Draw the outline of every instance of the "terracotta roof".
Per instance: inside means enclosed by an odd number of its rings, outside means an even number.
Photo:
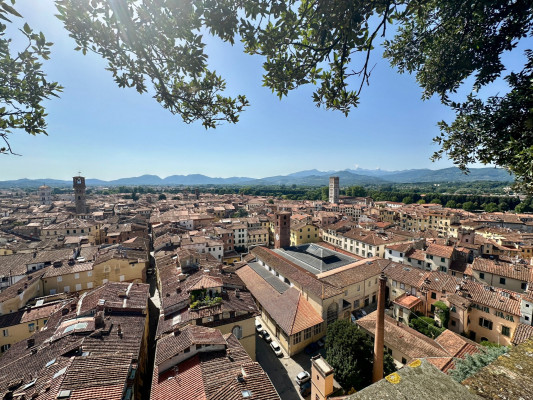
[[[388,278],[417,288],[421,286],[425,278],[429,275],[429,271],[425,271],[411,266],[394,262],[390,262],[384,269],[383,271]]]
[[[472,264],[472,270],[484,272],[526,282],[533,281],[533,270],[527,265],[503,263],[498,261],[482,258],[476,258]]]
[[[449,355],[456,358],[464,358],[468,354],[473,354],[477,353],[481,349],[480,345],[462,336],[455,333],[447,329],[439,335],[435,340],[442,348],[446,350]]]
[[[456,294],[458,294],[472,303],[475,303],[499,310],[515,316],[520,316],[520,298],[516,293],[497,288],[493,288],[468,280],[460,284],[460,289]]]
[[[241,278],[254,297],[276,322],[287,335],[291,335],[323,322],[322,318],[296,288],[292,287],[281,294],[268,283],[249,266],[245,266],[236,271],[237,275]]]
[[[512,342],[514,345],[518,345],[528,340],[532,337],[533,337],[533,326],[520,323],[515,330]]]
[[[394,244],[388,245],[384,248],[388,249],[404,253],[407,253],[412,247],[412,243],[397,243],[399,244]]]
[[[157,365],[154,369],[154,373],[150,398],[154,400],[186,399],[195,400],[207,400],[204,387],[199,355],[194,356],[179,364],[179,371],[176,371],[172,368],[160,374],[158,373]]]
[[[51,268],[48,268],[44,276],[46,278],[66,275],[76,273],[93,270],[93,261],[83,262],[82,263],[76,262],[69,264],[65,262],[59,267],[52,266]]]
[[[393,303],[397,304],[402,307],[409,309],[411,309],[422,302],[423,301],[419,298],[415,296],[405,293],[402,294],[402,295],[396,298],[393,302]]]
[[[339,288],[344,288],[352,284],[363,281],[372,277],[380,275],[385,265],[388,265],[389,261],[376,258],[360,261],[322,273],[317,275],[320,281]]]
[[[151,399],[158,400],[239,400],[243,398],[242,392],[247,389],[252,394],[248,398],[254,400],[276,400],[280,399],[271,381],[258,363],[252,361],[238,340],[231,334],[227,334],[222,336],[227,349],[223,351],[207,351],[199,353],[180,363],[177,367],[160,372],[157,365],[155,366],[152,380]],[[236,379],[240,375],[242,379]]]
[[[192,325],[188,325],[178,330],[172,334],[165,336],[158,340],[155,360],[155,364],[158,365],[193,345],[201,344],[202,345],[226,345],[226,342],[218,329],[214,329],[201,326]]]
[[[118,400],[122,398],[125,387],[133,385],[133,380],[129,380],[130,370],[136,369],[140,358],[146,320],[146,296],[143,309],[131,309],[127,314],[115,308],[107,309],[102,327],[96,328],[94,318],[99,302],[88,301],[93,297],[88,291],[83,303],[86,315],[80,315],[81,299],[73,298],[63,303],[61,309],[51,315],[45,327],[32,335],[34,346],[30,349],[25,341],[14,344],[0,359],[0,396],[2,397],[15,387],[14,397],[19,398],[19,393],[25,392],[26,398],[49,400],[56,399],[60,391],[70,391],[70,398],[81,400],[95,399]],[[96,300],[107,293],[111,295],[110,306],[120,306],[113,301],[112,290],[108,289],[98,292]],[[140,285],[146,289],[144,296],[148,294],[148,285]]]
[[[453,255],[454,248],[451,246],[445,246],[437,244],[430,244],[426,250],[425,249],[426,254],[433,255],[439,257],[441,257],[451,259]]]
[[[189,286],[187,290],[190,292],[194,290],[206,289],[211,288],[217,288],[223,286],[223,283],[221,278],[217,277],[212,277],[208,275],[203,275],[197,279],[196,282]]]
[[[385,345],[390,348],[396,349],[407,356],[409,361],[416,358],[437,357],[451,357],[440,345],[438,345],[435,341],[402,323],[398,324],[396,320],[386,315],[385,316],[385,330],[384,337]],[[375,336],[377,313],[376,311],[356,321],[358,325]]]

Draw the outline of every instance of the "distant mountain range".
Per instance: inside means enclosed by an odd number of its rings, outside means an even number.
[[[507,182],[513,181],[513,176],[503,169],[493,168],[470,168],[470,174],[465,175],[457,167],[452,167],[438,170],[422,169],[416,169],[397,171],[371,170],[361,169],[337,171],[319,171],[315,169],[297,172],[282,176],[275,176],[257,179],[245,177],[213,178],[201,174],[181,175],[174,175],[164,178],[154,175],[143,175],[138,177],[124,178],[108,181],[96,179],[86,179],[86,185],[91,186],[120,186],[147,185],[151,186],[234,185],[250,186],[255,185],[286,185],[321,186],[328,185],[330,176],[339,176],[341,186],[395,183],[427,183],[450,182],[496,181]],[[72,181],[49,179],[20,179],[18,180],[0,181],[0,188],[8,188],[15,187],[24,188],[35,187],[45,184],[52,187],[63,187],[72,185]]]

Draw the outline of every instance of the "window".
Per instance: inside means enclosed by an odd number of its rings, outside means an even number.
[[[318,324],[314,326],[314,335],[317,335],[321,333],[322,329],[322,324]]]
[[[509,337],[510,337],[510,328],[506,326],[502,326],[502,335]]]
[[[405,284],[404,283],[400,283],[400,289],[405,289]]]
[[[493,325],[492,321],[486,319],[481,317],[480,319],[479,317],[479,324],[480,326],[490,330],[492,330]]]
[[[441,262],[445,262],[445,258],[443,257],[441,257]]]
[[[88,290],[89,289],[93,288],[93,282],[88,282],[87,285]]]
[[[6,351],[10,348],[10,344],[5,344],[7,345],[2,345],[0,349],[1,349],[1,352],[5,352]]]
[[[297,344],[301,342],[302,338],[302,334],[301,334],[302,332],[301,331],[297,333],[293,336],[293,344]]]
[[[3,329],[3,335],[4,337],[8,337],[9,336],[8,329]]]
[[[504,315],[503,312],[499,311],[495,311],[495,314],[497,317],[504,318],[506,317]]]
[[[87,274],[88,277],[91,277],[92,275],[92,271],[88,271]]]
[[[28,326],[29,332],[34,332],[35,330],[35,323],[29,323]]]
[[[125,276],[124,275],[120,275],[119,279],[121,283],[122,282],[125,280]]]
[[[57,282],[61,282],[62,280],[62,276],[58,276],[57,278]]]
[[[78,291],[82,290],[82,285],[80,284],[76,284],[76,291]]]
[[[310,339],[312,335],[311,332],[311,328],[307,328],[306,330],[305,328],[304,335],[304,340],[306,340]]]
[[[75,279],[79,279],[79,273],[75,273],[74,276]]]
[[[499,279],[500,284],[505,285],[506,283],[506,278],[500,277],[500,281]]]
[[[242,327],[237,325],[238,326],[233,327],[232,332],[234,336],[238,339],[241,339],[242,337]]]
[[[64,289],[65,294],[66,293],[70,292],[70,286],[65,286]]]
[[[110,266],[105,266],[104,269],[104,273],[109,273],[110,271]]]
[[[521,288],[522,290],[526,290],[527,288],[527,282],[522,282],[521,284]]]
[[[402,358],[402,364],[406,364],[407,362],[407,361],[403,356]]]

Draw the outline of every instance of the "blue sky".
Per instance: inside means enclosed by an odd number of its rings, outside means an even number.
[[[240,45],[230,46],[211,39],[208,44],[209,64],[227,79],[228,94],[245,93],[251,104],[242,115],[237,125],[226,124],[207,131],[198,123],[187,126],[181,119],[165,110],[148,94],[140,95],[133,89],[119,89],[112,80],[111,72],[105,71],[105,61],[95,54],[84,55],[73,50],[76,45],[53,14],[55,10],[51,1],[19,0],[15,6],[34,29],[43,31],[48,41],[54,42],[51,58],[44,67],[49,79],[59,81],[65,88],[61,98],[47,102],[49,136],[31,136],[21,132],[11,136],[11,146],[23,156],[0,156],[0,180],[24,178],[46,178],[67,179],[80,171],[89,178],[111,179],[149,174],[163,176],[197,173],[219,177],[239,176],[260,177],[290,173],[305,169],[338,170],[355,167],[394,170],[416,168],[441,168],[453,166],[449,159],[433,163],[429,159],[436,149],[431,139],[438,134],[437,121],[451,118],[453,114],[436,99],[421,101],[421,92],[413,76],[397,74],[381,56],[380,48],[373,55],[373,61],[377,64],[372,74],[370,86],[364,89],[359,107],[353,110],[347,118],[341,113],[317,108],[311,100],[312,86],[301,88],[280,101],[269,89],[261,86],[262,74],[261,58],[244,54]]]

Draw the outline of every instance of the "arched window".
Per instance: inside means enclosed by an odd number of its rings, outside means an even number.
[[[233,335],[238,339],[241,339],[242,337],[242,327],[238,325],[236,326],[234,326],[232,330]]]
[[[338,319],[338,304],[335,302],[331,304],[330,305],[327,310],[327,323],[328,325],[334,322]]]

